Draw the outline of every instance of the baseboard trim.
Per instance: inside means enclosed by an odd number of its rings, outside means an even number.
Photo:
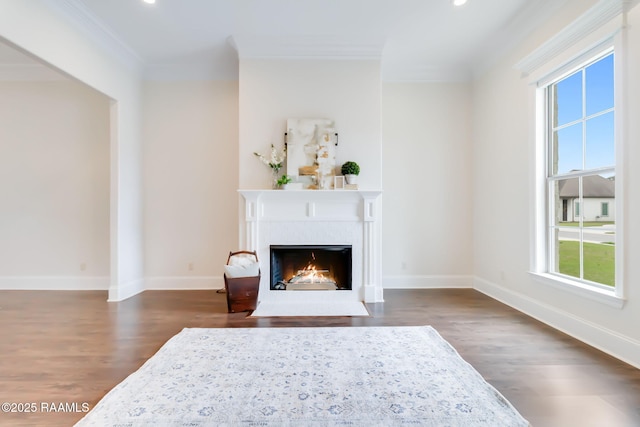
[[[142,278],[123,283],[112,285],[108,276],[87,277],[69,276],[0,276],[0,290],[40,290],[65,291],[104,290],[109,292],[108,301],[122,301],[147,290],[191,290],[224,289],[224,276],[175,276]]]
[[[125,300],[138,294],[145,290],[145,279],[137,279],[127,282],[118,284],[109,288],[109,293],[108,302],[117,302]]]
[[[583,342],[604,352],[635,367],[640,368],[640,342],[594,323],[538,301],[520,293],[510,290],[478,277],[474,277],[473,287],[480,292],[536,319]]]
[[[108,290],[110,281],[108,276],[93,276],[89,277],[73,276],[2,276],[0,279],[0,290],[61,290],[68,291],[91,290]]]
[[[384,289],[431,289],[454,288],[473,288],[473,276],[467,276],[461,275],[457,276],[439,275],[411,275],[401,276],[383,276],[382,283]]]
[[[149,277],[145,279],[145,290],[201,290],[220,289],[224,288],[224,281],[223,276],[165,276],[163,277]]]

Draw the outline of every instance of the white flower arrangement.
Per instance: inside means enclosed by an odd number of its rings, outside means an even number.
[[[262,163],[270,167],[274,173],[278,173],[281,168],[283,167],[283,163],[286,157],[286,147],[280,152],[278,152],[273,144],[271,144],[271,149],[270,156],[271,157],[267,158],[259,153],[255,152],[254,151],[254,155],[258,157]]]

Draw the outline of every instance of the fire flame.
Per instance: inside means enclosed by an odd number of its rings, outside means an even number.
[[[312,283],[326,281],[326,279],[323,273],[326,270],[317,270],[316,266],[310,263],[302,270],[298,271],[298,277],[303,281],[308,281]]]
[[[288,282],[305,283],[313,283],[330,282],[334,282],[332,278],[327,277],[322,273],[328,273],[328,270],[318,270],[314,263],[316,254],[312,253],[312,259],[303,270],[298,270],[297,274]]]

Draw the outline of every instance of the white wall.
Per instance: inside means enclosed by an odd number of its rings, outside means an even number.
[[[383,215],[383,284],[385,288],[436,287],[470,287],[472,274],[471,185],[471,147],[470,119],[471,87],[465,83],[384,83],[382,93],[383,163],[384,186]]]
[[[338,166],[348,160],[356,161],[361,167],[359,188],[378,189],[382,188],[381,163],[381,86],[379,61],[279,60],[241,59],[240,63],[239,128],[239,184],[241,189],[270,188],[269,170],[251,153],[256,152],[267,154],[271,143],[282,148],[287,118],[325,118],[334,120],[340,140],[336,156]]]
[[[475,287],[589,343],[640,367],[640,288],[640,265],[631,261],[640,258],[640,229],[635,219],[640,213],[640,167],[640,151],[635,143],[640,136],[636,118],[640,112],[640,86],[635,77],[640,71],[640,11],[635,8],[629,16],[627,61],[628,88],[628,131],[625,156],[625,199],[624,220],[626,304],[620,309],[538,282],[528,273],[534,244],[529,221],[536,207],[532,204],[534,155],[533,140],[535,108],[530,81],[513,67],[517,62],[585,11],[594,2],[572,1],[559,11],[555,18],[540,28],[511,54],[474,82],[473,105],[473,213]]]
[[[222,82],[146,82],[144,89],[144,200],[145,272],[147,289],[223,288],[222,273],[229,251],[237,249],[238,206],[237,202],[238,174],[238,81]]]
[[[49,82],[0,82],[0,199],[2,203],[0,226],[0,288],[44,288],[108,289],[109,270],[109,99],[84,85],[69,81]]]
[[[532,113],[530,82],[512,66],[594,4],[595,0],[571,0],[505,58],[473,82],[470,113],[465,85],[387,84],[381,90],[379,61],[240,60],[240,87],[225,83],[173,84],[150,83],[146,86],[144,122],[141,116],[141,83],[138,70],[111,56],[45,6],[55,2],[0,0],[0,36],[19,46],[111,98],[110,185],[110,299],[121,299],[144,289],[145,261],[150,287],[171,288],[179,281],[201,287],[215,282],[220,261],[233,244],[238,219],[236,188],[267,188],[270,174],[251,153],[267,151],[270,143],[281,145],[287,117],[334,118],[341,138],[337,161],[354,160],[362,166],[361,187],[384,188],[383,269],[390,287],[445,284],[465,286],[472,271],[475,287],[640,367],[640,265],[632,261],[640,257],[640,224],[634,220],[640,211],[640,147],[632,142],[640,139],[640,121],[632,119],[640,113],[640,72],[640,11],[637,7],[629,14],[627,71],[628,78],[627,145],[625,149],[625,278],[628,299],[621,310],[534,281],[528,273],[533,243],[529,225],[531,211]],[[67,246],[59,275],[78,267],[79,257]],[[13,264],[11,274],[54,271],[42,263],[39,270],[27,268],[25,258]],[[142,159],[140,125],[145,123],[145,193],[142,192]],[[104,274],[103,255],[87,263],[87,269]],[[218,152],[225,154],[224,164],[207,168]],[[421,195],[417,203],[406,206],[409,195]],[[232,127],[238,126],[237,144]],[[384,123],[384,146],[380,129]]]
[[[144,91],[145,272],[147,288],[205,288],[221,286],[220,268],[229,250],[236,249],[238,209],[230,200],[237,198],[238,154],[238,82],[147,82]],[[383,215],[387,223],[383,228],[383,272],[385,287],[471,286],[470,145],[470,88],[469,84],[448,84],[385,84],[382,91],[383,165],[385,196]],[[268,175],[261,181],[265,168],[249,153],[244,160],[249,170],[256,172],[260,180],[257,186],[268,184]],[[275,129],[283,126],[279,119],[283,114],[273,119]],[[350,143],[346,141],[340,148],[348,151]],[[313,107],[300,102],[301,108],[307,110]],[[355,159],[367,155],[357,152]]]
[[[110,190],[110,256],[111,262],[109,299],[120,300],[143,290],[142,229],[142,208],[140,140],[140,70],[111,55],[91,38],[69,24],[69,20],[61,11],[65,9],[54,2],[47,2],[0,0],[0,36],[58,69],[96,89],[112,99],[110,130],[111,141],[110,146]]]

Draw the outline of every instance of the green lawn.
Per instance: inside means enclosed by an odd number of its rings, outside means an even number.
[[[615,246],[610,244],[584,243],[584,279],[611,286],[615,286]],[[579,257],[579,241],[560,241],[559,256],[559,269],[560,273],[575,277],[580,277]]]
[[[597,227],[605,225],[610,225],[615,223],[612,221],[586,221],[584,222],[583,223],[583,227]],[[573,227],[577,227],[579,226],[579,222],[562,222],[558,225],[563,226]]]

